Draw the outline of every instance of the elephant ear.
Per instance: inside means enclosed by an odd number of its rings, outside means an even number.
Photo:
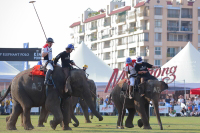
[[[167,89],[168,89],[168,84],[167,84],[163,81],[159,81],[161,85],[161,91],[163,91]]]
[[[69,93],[71,96],[72,91],[70,83],[71,79],[71,77],[69,76],[66,81],[65,89],[65,93]]]
[[[139,90],[143,92],[144,92],[147,86],[147,82],[142,82],[144,83],[140,83],[138,86]]]

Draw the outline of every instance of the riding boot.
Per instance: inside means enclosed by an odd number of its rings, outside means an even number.
[[[132,95],[130,94],[133,92],[132,88],[133,90],[133,86],[129,86],[129,99],[132,99]]]
[[[52,72],[53,71],[49,69],[46,74],[45,81],[44,80],[44,85],[52,85],[49,81],[50,76]]]

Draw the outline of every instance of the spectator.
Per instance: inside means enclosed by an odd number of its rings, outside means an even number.
[[[101,96],[100,101],[100,105],[103,105],[104,100]]]
[[[9,109],[10,109],[10,113],[12,113],[12,108],[13,102],[12,97],[8,100],[10,100],[10,104]]]
[[[178,105],[181,105],[181,103],[184,103],[184,100],[182,95],[180,95],[178,101]]]
[[[187,105],[189,113],[190,112],[192,112],[192,106],[194,105],[194,101],[193,103],[192,98],[189,98],[189,100],[186,105]]]
[[[174,105],[174,99],[172,94],[170,97],[170,103],[171,101]]]
[[[184,106],[180,112],[181,116],[187,116],[187,111],[185,107]]]
[[[170,111],[169,116],[174,117],[176,117],[176,111],[172,108],[170,108]]]
[[[195,96],[194,103],[197,108],[200,102],[197,96]]]
[[[5,106],[5,100],[3,100],[0,104],[1,104],[0,109],[1,115],[5,114],[5,108],[4,110]]]
[[[190,116],[198,116],[199,114],[198,110],[195,106],[193,110],[190,114]]]
[[[98,94],[97,96],[96,101],[96,109],[99,113],[99,111],[100,99]]]
[[[169,95],[167,95],[165,101],[167,104],[170,104],[170,100],[171,100],[169,97]]]
[[[6,114],[10,114],[10,101],[7,97],[6,100],[6,105],[5,106]]]

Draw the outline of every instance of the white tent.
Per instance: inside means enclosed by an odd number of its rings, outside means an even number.
[[[165,79],[165,82],[171,83],[168,85],[171,87],[178,87],[195,88],[199,88],[200,86],[200,52],[197,50],[195,48],[189,41],[188,44],[174,57],[168,62],[161,67],[161,74],[163,73],[162,77],[160,75],[158,79],[162,78],[163,79],[165,77],[169,77],[169,80],[167,81]],[[169,68],[168,71],[167,73],[167,68]],[[175,79],[175,81],[172,80]],[[163,72],[164,70],[164,74]]]
[[[3,81],[5,80],[10,81],[17,75],[20,71],[19,71],[15,68],[6,62],[4,61],[0,61],[0,80]]]
[[[86,71],[89,75],[89,79],[93,79],[96,83],[99,82],[108,82],[112,74],[113,70],[104,62],[95,55],[84,43],[85,42],[82,42],[75,51],[73,51],[71,55],[71,59],[74,60],[76,65],[82,68],[82,67],[84,64],[88,65],[88,69]]]

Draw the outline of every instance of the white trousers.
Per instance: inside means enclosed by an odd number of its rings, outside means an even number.
[[[51,63],[48,63],[46,67],[48,69],[49,71],[49,69],[53,71],[53,67]],[[47,60],[42,60],[42,65],[45,66],[45,63],[46,65]]]
[[[134,77],[131,77],[130,80],[130,86],[134,86]]]

